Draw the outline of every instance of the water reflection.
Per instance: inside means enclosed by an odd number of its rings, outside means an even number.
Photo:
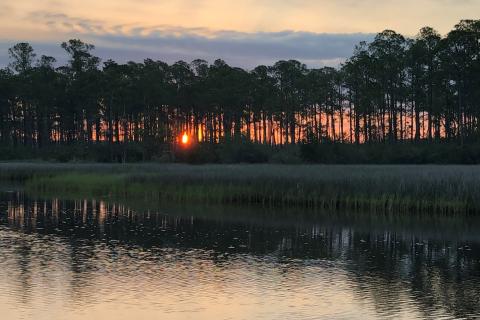
[[[91,200],[74,201],[28,199],[21,192],[1,195],[0,210],[0,303],[6,319],[165,319],[315,319],[456,318],[473,318],[480,315],[480,238],[476,232],[480,224],[476,220],[448,218],[396,220],[388,217],[322,217],[299,218],[277,213],[251,212],[243,215],[232,209],[218,213],[211,209],[200,208],[182,209],[170,215],[150,209],[133,210],[126,206]]]

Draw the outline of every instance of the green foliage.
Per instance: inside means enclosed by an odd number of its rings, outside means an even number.
[[[134,199],[221,204],[253,204],[267,206],[287,206],[310,207],[322,210],[365,210],[406,214],[421,213],[467,214],[479,213],[480,207],[477,200],[480,196],[480,169],[475,166],[420,166],[302,165],[298,166],[278,165],[206,165],[202,166],[145,164],[141,165],[56,164],[0,164],[0,177],[5,180],[26,180],[26,188],[32,192],[69,195]]]

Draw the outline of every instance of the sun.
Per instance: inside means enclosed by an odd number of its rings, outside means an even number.
[[[181,140],[182,144],[188,144],[189,140],[189,135],[188,137],[187,133],[184,133],[182,136]]]

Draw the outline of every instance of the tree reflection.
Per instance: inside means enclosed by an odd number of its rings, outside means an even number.
[[[23,241],[16,251],[18,276],[15,280],[26,294],[31,283],[32,256],[47,265],[51,254],[61,255],[60,261],[65,261],[72,274],[69,284],[74,299],[88,301],[89,286],[101,279],[93,275],[104,269],[101,255],[107,254],[109,261],[117,259],[119,250],[127,253],[129,259],[140,264],[144,261],[154,262],[160,271],[174,250],[186,253],[196,250],[202,254],[201,258],[218,267],[226,266],[237,257],[246,257],[268,263],[284,273],[301,275],[307,267],[320,265],[329,268],[324,262],[332,262],[346,272],[347,278],[355,284],[354,291],[358,300],[371,301],[380,316],[397,315],[415,305],[425,318],[435,318],[445,315],[453,317],[469,317],[480,314],[480,242],[474,231],[478,222],[453,218],[442,223],[419,226],[419,221],[396,223],[394,219],[387,227],[383,222],[366,226],[354,221],[317,218],[312,221],[284,219],[277,213],[275,221],[271,221],[260,214],[251,220],[248,215],[243,221],[236,212],[233,219],[221,214],[208,218],[191,214],[169,215],[151,210],[133,210],[126,206],[99,201],[31,200],[20,194],[9,194],[6,209],[0,216],[1,224],[25,233],[46,237],[59,243],[62,250],[53,253],[33,242]],[[465,234],[458,235],[459,225],[464,224]],[[98,245],[107,250],[98,251]]]

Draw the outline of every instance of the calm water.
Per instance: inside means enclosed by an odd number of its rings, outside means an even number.
[[[317,216],[308,218],[300,213],[293,218],[278,212],[258,212],[252,209],[184,208],[132,210],[124,206],[89,200],[82,201],[44,200],[29,198],[17,192],[2,192],[0,196],[0,319],[293,319],[441,319],[476,318],[480,316],[480,222],[474,219],[391,219],[384,217]]]

